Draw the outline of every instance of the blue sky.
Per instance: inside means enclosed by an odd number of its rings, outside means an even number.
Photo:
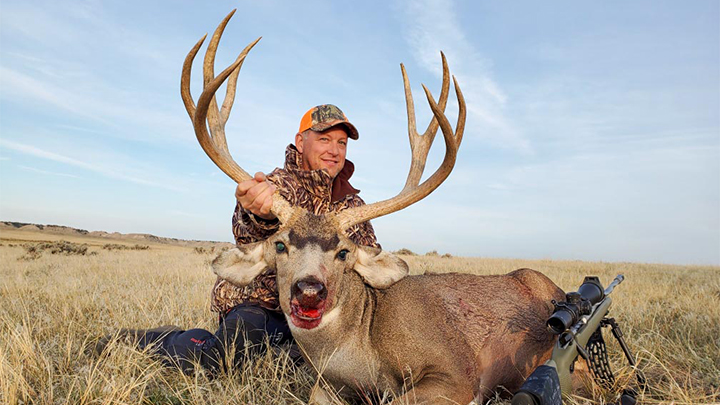
[[[357,164],[353,183],[367,202],[393,197],[404,185],[410,158],[400,64],[405,63],[412,84],[420,129],[431,119],[420,85],[424,82],[437,96],[441,80],[440,49],[444,51],[466,97],[469,112],[465,136],[453,174],[434,194],[404,210],[373,221],[379,240],[386,249],[436,250],[465,256],[720,264],[720,9],[718,1],[491,2],[487,1],[212,1],[1,1],[0,6],[0,220],[60,224],[91,230],[147,233],[189,239],[231,240],[230,218],[234,204],[234,184],[201,152],[179,95],[180,68],[187,51],[205,32],[211,32],[231,9],[238,8],[221,42],[215,71],[221,71],[253,38],[264,37],[247,59],[239,80],[237,100],[227,126],[228,140],[234,159],[250,172],[269,171],[282,164],[284,147],[292,140],[302,114],[311,106],[329,102],[340,106],[360,131],[360,141],[350,143],[348,157]],[[432,149],[426,172],[432,173],[442,159],[443,145]],[[200,94],[199,62],[195,64],[193,94]],[[454,123],[458,105],[450,103],[447,114]]]

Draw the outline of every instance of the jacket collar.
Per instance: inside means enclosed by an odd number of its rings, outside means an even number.
[[[289,144],[286,149],[285,170],[294,175],[302,187],[318,197],[325,199],[331,196],[331,202],[335,202],[341,200],[349,195],[357,194],[361,191],[356,189],[348,182],[354,171],[354,164],[346,158],[344,166],[340,173],[333,179],[325,170],[302,170],[302,155],[293,144]]]

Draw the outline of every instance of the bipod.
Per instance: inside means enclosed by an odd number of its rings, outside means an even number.
[[[644,375],[638,368],[634,357],[628,347],[621,330],[614,318],[605,318],[601,320],[600,326],[593,334],[588,342],[587,349],[588,355],[587,362],[597,383],[602,386],[609,389],[615,384],[615,378],[610,367],[605,343],[601,332],[602,328],[610,326],[613,335],[618,342],[630,366],[634,368],[639,388],[644,391],[646,382]],[[619,405],[634,405],[637,401],[637,392],[633,389],[629,387],[624,389],[618,402]]]

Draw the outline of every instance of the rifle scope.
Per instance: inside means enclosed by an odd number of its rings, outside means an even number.
[[[605,298],[605,292],[597,276],[586,276],[582,284],[576,292],[566,293],[566,302],[557,302],[553,300],[555,308],[553,313],[547,321],[548,328],[555,334],[561,334],[567,330],[573,325],[584,315],[589,315],[592,311],[593,306]]]

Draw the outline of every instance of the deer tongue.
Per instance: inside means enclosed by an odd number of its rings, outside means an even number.
[[[291,302],[291,312],[290,317],[293,324],[298,327],[306,329],[311,329],[319,325],[322,319],[325,307],[325,300],[313,300],[312,305],[307,305],[309,302],[301,302],[294,298]]]

